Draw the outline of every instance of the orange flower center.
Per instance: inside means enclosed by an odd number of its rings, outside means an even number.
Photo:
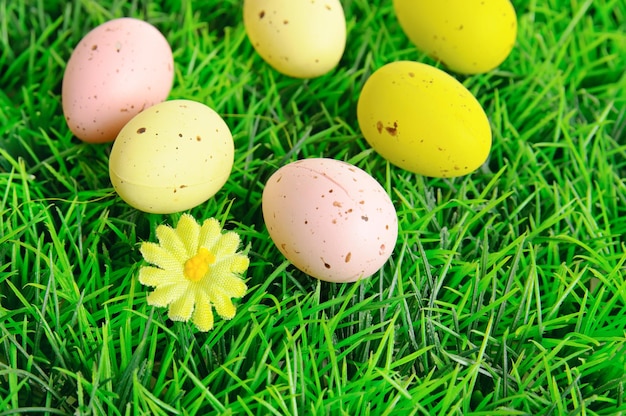
[[[205,276],[208,271],[211,264],[215,262],[215,256],[206,249],[206,248],[202,247],[198,250],[197,254],[186,261],[184,267],[184,275],[189,281],[196,282],[200,280]]]

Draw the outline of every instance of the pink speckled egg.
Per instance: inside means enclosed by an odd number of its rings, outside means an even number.
[[[289,261],[300,270],[318,279],[331,282],[352,282],[372,275],[383,266],[390,256],[396,243],[398,230],[397,215],[389,196],[378,182],[363,170],[346,162],[324,158],[310,158],[290,163],[277,170],[267,181],[262,197],[262,211],[269,234],[276,246]]]
[[[174,73],[174,63],[171,49],[165,37],[152,24],[133,18],[119,18],[107,22],[95,28],[82,38],[71,55],[64,73],[62,87],[62,106],[66,121],[72,133],[85,142],[98,143],[113,141],[123,126],[134,116],[144,109],[165,100],[169,94],[173,83]]]

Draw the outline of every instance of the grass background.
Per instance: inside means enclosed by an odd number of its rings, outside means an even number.
[[[89,1],[0,0],[0,414],[333,414],[614,415],[626,412],[626,244],[626,143],[626,4],[621,0],[516,0],[519,40],[507,61],[489,74],[458,78],[479,98],[491,120],[495,142],[488,163],[470,176],[447,180],[420,177],[391,166],[369,149],[359,132],[356,116],[357,93],[371,72],[391,60],[410,59],[433,63],[410,45],[396,21],[390,1],[342,0],[348,23],[348,45],[339,67],[321,78],[305,81],[288,78],[270,69],[251,49],[242,24],[240,1]],[[216,215],[228,228],[237,230],[250,248],[249,290],[232,321],[218,320],[212,333],[198,333],[191,324],[169,322],[165,310],[146,305],[146,288],[137,283],[140,241],[155,241],[154,228],[161,223],[175,224],[179,215],[144,214],[129,207],[114,194],[107,174],[109,145],[85,145],[71,135],[62,117],[60,87],[65,63],[81,37],[99,23],[120,16],[135,16],[155,24],[169,40],[175,55],[176,75],[170,98],[188,98],[208,104],[222,115],[234,134],[236,153],[232,177],[214,199],[190,211],[197,219]],[[349,161],[371,173],[387,189],[399,213],[400,235],[393,256],[378,274],[355,285],[338,285],[315,281],[290,266],[273,246],[264,227],[260,207],[263,183],[275,169],[294,159],[323,156]]]

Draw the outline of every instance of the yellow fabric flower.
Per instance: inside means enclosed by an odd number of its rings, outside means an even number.
[[[169,307],[168,317],[174,321],[188,321],[190,318],[200,331],[207,331],[213,328],[214,321],[212,306],[223,319],[232,319],[237,311],[230,298],[242,298],[248,288],[238,275],[246,271],[249,265],[249,260],[247,256],[237,251],[240,243],[239,235],[234,232],[222,233],[219,222],[213,218],[205,220],[201,227],[190,214],[183,214],[175,228],[160,224],[155,231],[160,244],[149,242],[142,243],[140,250],[145,260],[155,266],[141,266],[139,274],[139,283],[156,288],[147,297],[148,304],[160,307]]]

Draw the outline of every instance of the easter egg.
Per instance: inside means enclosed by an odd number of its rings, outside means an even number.
[[[169,94],[173,83],[174,73],[174,63],[171,49],[165,37],[151,24],[134,18],[122,18],[109,21],[93,29],[82,38],[70,56],[64,72],[62,84],[62,108],[68,126],[74,135],[85,142],[98,143],[113,141],[123,126],[134,116],[145,108],[165,100]]]
[[[311,158],[290,163],[278,169],[267,181],[262,196],[262,208],[264,220],[271,238],[281,253],[297,268],[315,278],[330,282],[350,282],[369,277],[382,267],[391,255],[397,239],[398,227],[396,211],[388,195],[380,184],[365,171],[348,163],[328,158]]]
[[[248,37],[256,52],[271,66],[278,71],[289,76],[299,78],[312,78],[325,74],[335,67],[341,59],[346,43],[346,22],[342,6],[339,0],[312,1],[308,0],[243,0],[243,22]]]
[[[447,73],[430,65],[409,61],[398,61],[384,65],[373,73],[364,84],[357,103],[357,120],[364,138],[376,152],[393,164],[411,172],[432,177],[452,177],[465,175],[475,170],[484,163],[490,151],[492,138],[489,121],[481,105],[467,88]]]
[[[403,30],[416,47],[434,59],[440,61],[451,70],[459,73],[470,74],[484,73],[497,67],[508,57],[514,45],[517,32],[517,21],[514,7],[509,0],[445,0],[441,1],[417,0],[393,0],[396,15]]]
[[[153,213],[172,213],[192,208],[206,201],[221,189],[229,177],[234,159],[234,145],[230,130],[221,117],[213,110],[204,104],[189,100],[172,100],[160,103],[146,109],[131,119],[120,131],[112,147],[109,162],[109,173],[114,189],[125,202],[142,211]]]

